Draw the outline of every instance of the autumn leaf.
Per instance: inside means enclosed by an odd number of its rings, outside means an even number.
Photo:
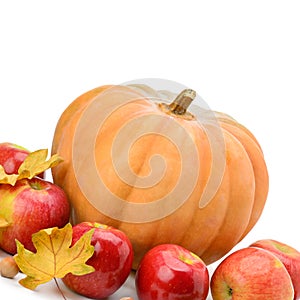
[[[24,246],[18,241],[16,241],[17,247],[17,254],[15,257],[15,261],[22,272],[27,275],[27,276],[19,281],[21,285],[29,289],[33,290],[39,285],[57,278],[63,278],[67,273],[71,273],[75,275],[82,275],[90,273],[94,271],[94,268],[85,263],[93,254],[94,248],[90,243],[94,228],[87,232],[71,247],[72,237],[72,226],[69,222],[64,228],[60,229],[56,227],[48,229],[44,229],[32,235],[32,240],[36,250],[36,254],[24,248]]]
[[[51,156],[49,160],[45,160],[47,159],[48,151],[47,149],[42,149],[29,153],[29,154],[25,159],[23,163],[20,166],[18,172],[19,175],[18,180],[24,178],[28,178],[30,179],[46,170],[55,166],[62,161],[62,159],[59,155],[55,154],[56,155]]]
[[[2,165],[0,165],[0,183],[7,184],[9,184],[14,185],[18,179],[19,174],[14,174],[8,175],[5,171]]]
[[[7,174],[2,166],[0,164],[0,183],[5,184],[10,184],[14,186],[17,181],[26,178],[31,179],[35,176],[42,173],[46,170],[55,166],[64,160],[56,153],[47,160],[48,150],[46,149],[41,149],[32,152],[28,154],[28,155],[20,166],[18,170],[18,174]]]

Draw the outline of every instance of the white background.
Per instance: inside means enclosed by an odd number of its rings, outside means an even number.
[[[103,84],[116,84],[135,79],[152,77],[173,80],[195,89],[212,109],[228,113],[253,132],[262,146],[270,175],[270,191],[263,215],[253,230],[235,249],[241,248],[258,239],[271,238],[279,240],[300,249],[299,226],[299,179],[300,159],[298,105],[300,98],[300,1],[159,1],[155,0],[149,1],[16,1],[0,1],[0,142],[8,141],[16,143],[33,150],[51,147],[53,132],[60,115],[69,103],[86,91]],[[17,280],[0,279],[0,290],[9,293],[11,299],[49,299],[49,293],[57,293],[53,284],[39,287],[37,292],[28,291],[18,285]],[[119,299],[121,294],[126,297],[129,292],[125,289],[110,299]],[[68,292],[68,299],[83,299]],[[57,294],[50,299],[62,299]]]

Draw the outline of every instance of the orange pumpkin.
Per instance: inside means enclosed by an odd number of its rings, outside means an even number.
[[[52,153],[57,153],[64,158],[64,162],[52,169],[53,180],[68,193],[72,208],[71,220],[74,224],[83,221],[95,221],[111,225],[125,232],[132,242],[135,255],[133,268],[136,269],[141,258],[153,246],[163,243],[174,243],[184,246],[200,256],[207,265],[218,260],[232,249],[254,226],[262,213],[268,192],[268,173],[261,148],[252,133],[228,115],[211,111],[203,108],[193,111],[187,108],[195,96],[193,91],[185,90],[170,104],[171,93],[157,91],[142,85],[113,85],[99,87],[82,95],[69,105],[60,117],[53,139]]]

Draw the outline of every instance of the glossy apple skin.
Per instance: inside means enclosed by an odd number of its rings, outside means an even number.
[[[11,174],[18,174],[18,169],[30,152],[29,150],[19,145],[13,143],[7,142],[3,142],[5,143],[0,143],[0,165],[2,165],[6,173],[10,175]],[[38,174],[38,177],[45,179],[45,172],[40,173],[42,174]]]
[[[186,299],[193,300],[205,300],[208,294],[209,286],[209,276],[207,268],[203,261],[197,256],[181,246],[173,244],[163,244],[154,247],[146,253],[138,266],[135,279],[135,283],[137,294],[140,300],[162,300],[166,299],[171,300],[182,300]]]
[[[23,147],[13,143],[7,142],[3,142],[5,143],[0,143],[0,165],[2,165],[4,169],[7,174],[18,174],[18,170],[20,166],[30,152],[28,149],[24,148]]]
[[[28,250],[35,252],[31,237],[32,234],[42,229],[53,227],[62,227],[69,222],[70,206],[65,192],[59,187],[52,183],[36,177],[30,180],[28,179],[23,179],[17,182],[15,186],[7,184],[0,184],[0,217],[5,218],[11,225],[5,228],[0,228],[0,248],[11,254],[16,254],[16,246],[15,239],[19,240]]]
[[[265,250],[251,247],[240,249],[226,257],[217,267],[214,272],[211,279],[211,293],[214,300],[222,300],[226,299],[245,300],[292,300],[294,293],[291,279],[286,269],[281,261],[276,256]]]
[[[291,277],[293,283],[294,289],[294,300],[300,299],[300,252],[294,248],[288,245],[278,241],[270,239],[260,240],[255,242],[250,245],[250,247],[256,247],[261,248],[267,250],[271,252],[279,258],[286,268]]]
[[[78,276],[69,273],[62,279],[65,285],[75,292],[89,298],[96,299],[100,299],[108,297],[121,287],[130,274],[132,268],[133,256],[133,250],[131,242],[126,235],[122,231],[106,225],[94,222],[83,222],[73,226],[73,234],[72,245],[86,232],[93,228],[95,229],[90,243],[94,246],[94,254],[86,263],[94,267],[95,271],[89,274]]]

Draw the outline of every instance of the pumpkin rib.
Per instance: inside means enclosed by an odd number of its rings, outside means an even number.
[[[191,249],[200,256],[201,254],[214,238],[218,231],[225,217],[227,208],[227,202],[221,202],[222,205],[214,206],[214,202],[221,192],[223,191],[227,176],[227,170],[225,169],[221,182],[219,184],[218,188],[215,192],[214,196],[204,208],[199,208],[201,197],[198,196],[203,194],[206,189],[209,181],[210,180],[213,167],[213,154],[211,150],[211,142],[207,130],[203,124],[196,121],[190,121],[188,122],[198,124],[192,128],[194,128],[194,135],[195,143],[197,143],[198,153],[202,153],[202,158],[198,164],[203,165],[208,169],[203,173],[200,168],[199,181],[193,195],[191,196],[192,200],[195,204],[195,207],[191,209],[194,213],[193,217],[189,221],[188,228],[193,228],[193,230],[187,230],[182,240],[179,240],[179,243]],[[203,231],[202,227],[206,226],[209,220],[212,225],[210,227],[205,240],[201,243],[198,241],[202,239]],[[202,216],[202,212],[205,208],[205,217]],[[199,239],[195,239],[194,236],[199,236]],[[216,221],[216,210],[218,219]],[[195,220],[197,221],[195,225]]]
[[[225,199],[223,198],[229,197],[229,191],[226,187],[228,186],[229,178],[228,169],[226,168],[221,184],[214,197],[211,201],[205,208],[205,214],[203,209],[196,208],[193,219],[191,220],[190,227],[194,230],[186,232],[185,238],[181,242],[182,245],[195,253],[199,256],[204,260],[203,254],[207,251],[210,246],[216,239],[220,238],[219,233],[225,221],[227,212],[230,208],[229,205],[229,201],[221,201]],[[206,263],[208,264],[210,260],[206,259]],[[212,253],[209,254],[213,258]],[[196,235],[198,238],[194,239]],[[203,236],[203,231],[205,233]]]
[[[212,262],[212,253],[214,253],[213,259],[215,260],[218,253],[226,253],[234,247],[240,239],[247,227],[250,217],[251,209],[254,199],[254,176],[251,162],[245,150],[240,141],[229,132],[224,129],[224,136],[226,141],[227,163],[229,175],[229,182],[228,186],[229,192],[228,202],[229,200],[228,208],[225,219],[216,236],[216,238],[201,255],[201,258],[208,264]],[[234,146],[235,150],[228,148]],[[236,156],[238,152],[240,156]],[[223,243],[225,239],[227,243]],[[233,236],[232,232],[236,233]]]
[[[230,124],[222,124],[221,126],[232,134],[241,142],[247,153],[252,164],[254,174],[255,182],[255,198],[251,214],[251,217],[247,228],[241,239],[243,239],[247,234],[254,226],[257,222],[260,217],[262,212],[265,205],[265,200],[267,196],[268,192],[268,174],[265,162],[261,148],[257,146],[256,142],[251,137],[238,127],[236,127]]]
[[[259,143],[256,138],[250,130],[243,125],[238,122],[233,118],[227,114],[219,112],[215,112],[215,114],[220,123],[232,125],[237,127],[246,133],[256,144],[260,149],[262,151],[261,147]]]
[[[210,154],[208,158],[207,155],[211,152],[209,148],[210,144],[209,139],[206,132],[203,128],[199,129],[199,123],[190,121],[188,122],[180,120],[184,125],[189,128],[189,131],[197,146],[199,158],[200,159],[199,164],[200,166],[204,165],[205,169],[200,169],[199,179],[197,185],[197,190],[195,189],[193,193],[187,201],[172,215],[164,220],[160,221],[156,230],[156,234],[159,235],[160,232],[167,232],[165,223],[171,228],[170,232],[174,226],[178,222],[171,221],[175,214],[179,216],[178,218],[184,219],[185,227],[180,227],[181,231],[177,233],[170,233],[170,242],[178,244],[184,244],[184,240],[186,239],[192,224],[194,217],[194,211],[198,209],[198,205],[199,201],[194,201],[193,198],[194,198],[205,189],[210,176],[211,170],[211,163],[207,168],[208,163],[208,159],[212,159]],[[163,242],[156,236],[153,240],[157,241],[151,245],[153,246]],[[190,216],[183,217],[183,213],[190,212]],[[192,207],[188,208],[187,206],[191,206],[192,202],[197,204]],[[201,140],[201,143],[197,142],[195,142],[200,140]],[[189,243],[189,247],[191,246]]]

